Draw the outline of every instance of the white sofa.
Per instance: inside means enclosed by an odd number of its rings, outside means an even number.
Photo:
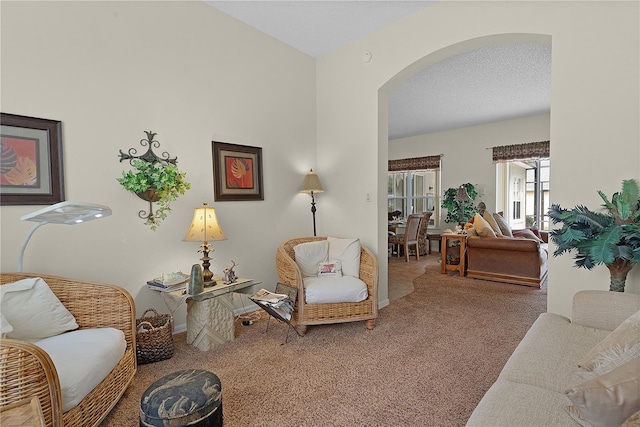
[[[512,426],[580,426],[569,413],[567,407],[574,405],[566,393],[568,389],[583,390],[585,382],[599,375],[579,367],[578,363],[596,346],[629,317],[640,310],[640,295],[605,291],[581,291],[574,296],[571,320],[553,313],[542,313],[534,323],[505,365],[497,380],[486,393],[473,412],[467,423],[468,427],[487,426],[491,427]],[[635,367],[640,361],[637,355],[630,363],[634,363],[635,379],[631,394],[635,393],[635,402],[615,405],[614,411],[626,411],[625,419],[640,409],[638,398],[640,387],[637,379],[640,369]],[[636,409],[629,414],[629,404]],[[634,330],[638,340],[640,343],[640,335]]]

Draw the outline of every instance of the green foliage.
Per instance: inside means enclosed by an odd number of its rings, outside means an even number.
[[[456,224],[469,221],[473,216],[476,210],[474,203],[474,201],[477,196],[477,192],[473,184],[467,183],[463,184],[472,200],[472,201],[464,203],[464,215],[461,211],[461,202],[454,200],[459,187],[451,188],[447,189],[443,195],[441,207],[447,209],[447,215],[444,222],[451,223],[456,223]]]
[[[143,160],[135,159],[132,162],[134,169],[122,172],[122,177],[116,179],[126,190],[136,193],[143,193],[150,189],[156,189],[155,195],[160,198],[157,203],[158,208],[154,214],[149,216],[145,224],[155,231],[161,221],[165,219],[171,210],[170,203],[176,200],[180,195],[184,195],[186,191],[190,189],[190,184],[185,180],[186,172],[180,172],[176,165],[164,162],[148,162]]]
[[[624,180],[621,193],[615,192],[610,202],[602,191],[597,191],[604,202],[605,213],[593,212],[584,206],[578,205],[570,210],[563,209],[557,204],[552,205],[548,212],[553,224],[562,224],[562,227],[551,231],[551,240],[557,245],[553,255],[558,256],[575,250],[575,266],[590,269],[597,265],[603,264],[609,267],[612,277],[617,274],[624,281],[629,270],[640,261],[640,191],[636,180]]]

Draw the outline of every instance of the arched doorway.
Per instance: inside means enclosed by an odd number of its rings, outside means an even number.
[[[389,129],[389,97],[391,93],[414,75],[424,69],[454,56],[475,50],[491,46],[511,44],[536,44],[551,45],[551,37],[547,35],[535,34],[497,34],[468,40],[448,46],[433,52],[406,66],[384,84],[379,90],[378,96],[379,150],[379,184],[378,203],[380,223],[379,227],[380,237],[378,253],[382,254],[385,237],[381,233],[387,226],[381,222],[387,217],[387,194],[383,193],[383,189],[387,187],[387,166],[389,158],[389,141],[388,137]],[[389,275],[389,265],[387,259],[387,263],[381,262],[380,277],[387,279],[388,288],[393,285],[392,279]],[[483,180],[487,182],[495,182],[494,172],[491,168],[491,177]],[[443,187],[447,187],[447,179],[443,179]],[[440,205],[439,198],[436,202],[437,210]],[[427,153],[423,155],[439,154],[439,152]]]

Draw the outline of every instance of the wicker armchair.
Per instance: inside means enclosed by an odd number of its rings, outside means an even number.
[[[81,281],[53,276],[23,273],[0,273],[0,286],[28,277],[42,277],[65,307],[72,313],[81,329],[105,327],[113,327],[123,331],[127,345],[123,357],[110,374],[75,407],[62,414],[61,390],[57,372],[49,355],[35,345],[28,342],[11,339],[0,339],[0,409],[34,397],[38,398],[43,414],[46,426],[97,426],[115,405],[133,379],[136,372],[135,311],[134,301],[126,290],[116,286]]]
[[[328,237],[300,237],[284,241],[277,249],[276,258],[276,267],[280,282],[296,287],[298,291],[293,320],[299,333],[304,335],[308,325],[326,324],[357,321],[365,321],[365,326],[370,330],[374,328],[378,312],[378,261],[374,254],[362,244],[359,277],[367,285],[368,295],[366,300],[359,302],[315,304],[306,304],[301,271],[295,261],[294,247],[299,244],[313,241],[326,240]]]

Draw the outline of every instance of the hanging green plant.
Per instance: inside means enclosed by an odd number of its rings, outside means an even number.
[[[165,220],[171,209],[170,204],[191,188],[190,184],[185,179],[186,173],[180,171],[176,165],[176,159],[162,158],[155,156],[151,150],[151,144],[160,145],[154,139],[155,133],[145,131],[147,138],[141,141],[142,145],[150,145],[148,150],[143,156],[132,156],[131,151],[127,154],[120,152],[121,161],[128,158],[134,169],[127,171],[123,171],[121,177],[116,179],[125,189],[134,193],[144,200],[149,201],[150,207],[148,213],[144,211],[138,212],[141,218],[146,219],[145,224],[155,231],[161,221]],[[157,208],[154,214],[152,206],[152,202],[157,202]]]
[[[610,271],[610,291],[624,292],[627,274],[640,260],[640,190],[636,179],[623,180],[621,192],[614,193],[610,202],[602,191],[597,191],[604,202],[605,213],[593,212],[584,206],[578,205],[569,210],[563,209],[557,204],[553,204],[548,212],[553,224],[562,224],[562,228],[552,230],[550,234],[551,239],[557,246],[553,255],[558,256],[576,249],[575,266],[590,269],[599,264],[604,264]]]

